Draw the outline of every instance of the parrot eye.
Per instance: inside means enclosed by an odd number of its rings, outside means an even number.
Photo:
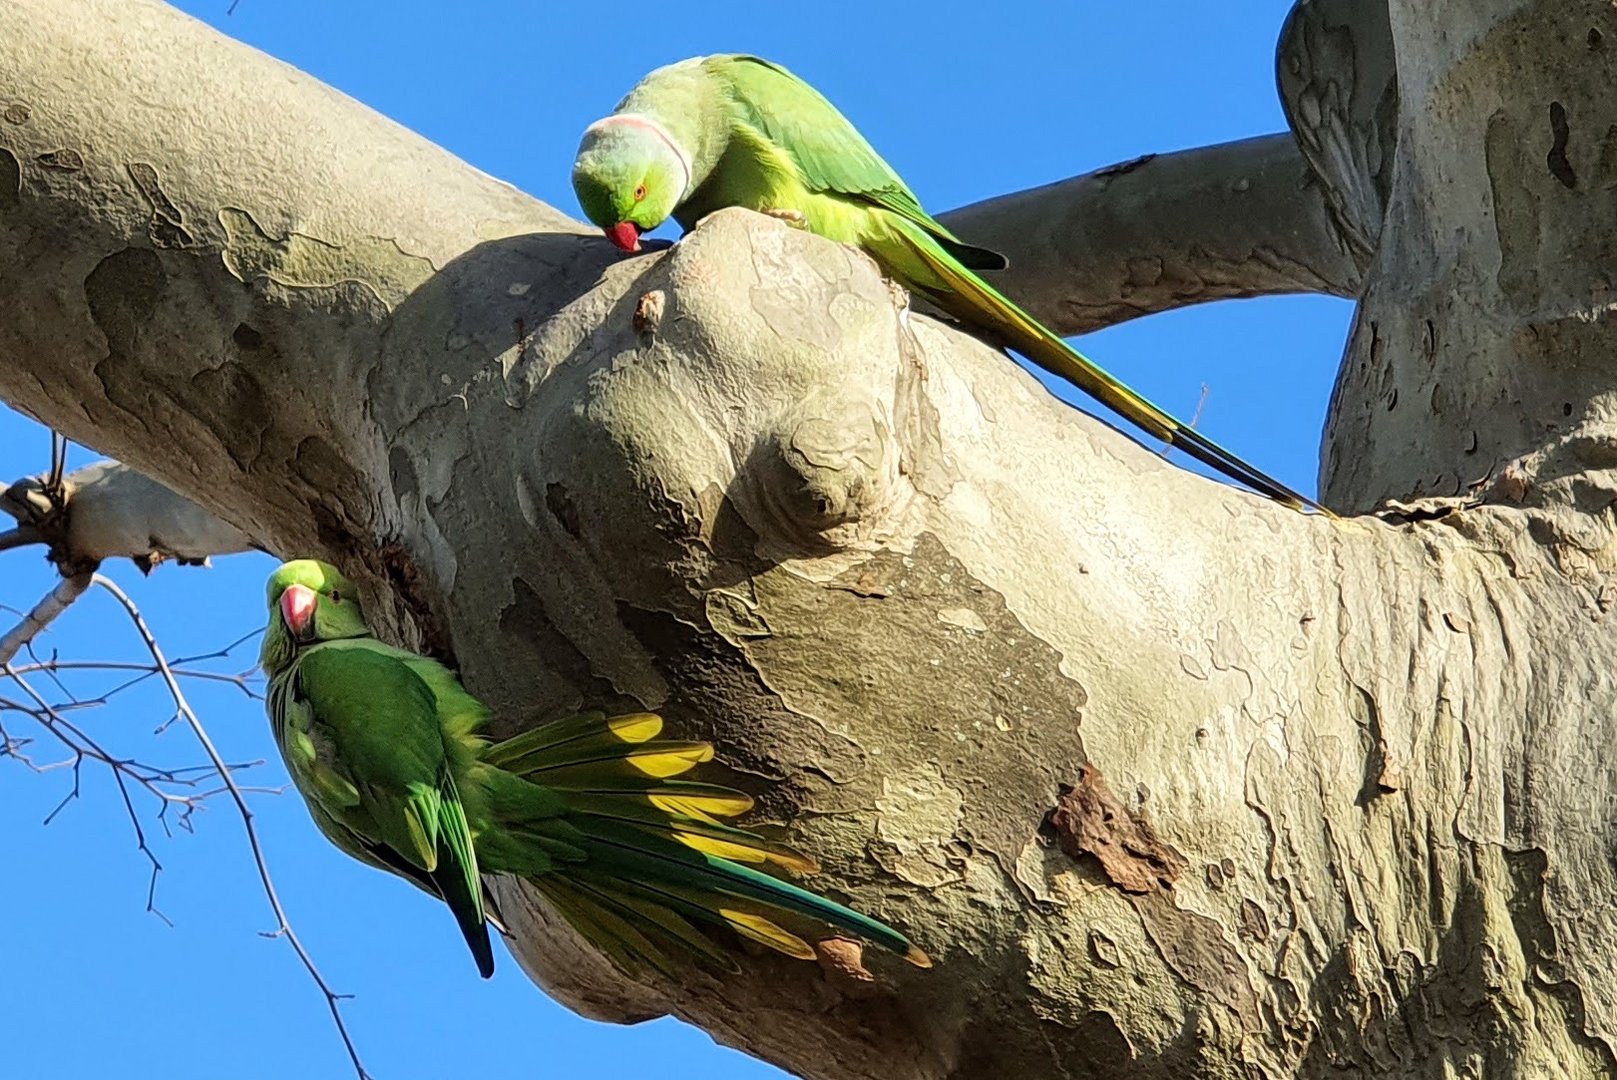
[[[646,196],[647,192],[645,184],[641,182],[635,189],[633,194],[636,202],[642,201]]]
[[[333,589],[328,594],[330,598],[333,602],[340,603],[341,601],[341,596],[339,590]]]

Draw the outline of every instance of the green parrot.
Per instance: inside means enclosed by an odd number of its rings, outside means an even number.
[[[710,744],[659,739],[663,722],[655,714],[579,714],[494,744],[477,734],[488,713],[445,665],[376,640],[367,627],[356,588],[334,567],[311,559],[285,562],[268,580],[269,617],[260,660],[270,680],[266,708],[289,773],[320,831],[345,854],[406,879],[447,903],[485,979],[494,968],[482,874],[510,874],[529,880],[579,933],[631,973],[648,967],[673,975],[680,957],[723,969],[734,965],[701,927],[721,926],[792,957],[815,958],[805,936],[831,927],[876,943],[925,968],[927,955],[888,926],[753,867],[812,874],[818,867],[801,853],[720,821],[749,811],[751,797],[730,788],[676,778],[714,755]]]
[[[996,252],[963,243],[922,208],[916,196],[858,132],[820,93],[779,65],[748,55],[717,55],[686,60],[652,72],[623,99],[611,115],[587,127],[574,167],[573,183],[583,211],[621,250],[638,251],[640,234],[673,216],[687,231],[706,214],[736,205],[777,216],[835,241],[862,248],[896,282],[1082,390],[1153,437],[1176,446],[1230,478],[1289,507],[1325,509],[1249,465],[1120,383],[985,282],[976,271],[1005,269],[1008,261]]]

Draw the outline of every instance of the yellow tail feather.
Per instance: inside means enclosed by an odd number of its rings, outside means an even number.
[[[813,874],[818,872],[819,864],[808,857],[782,849],[768,849],[736,842],[677,831],[672,834],[684,844],[698,851],[721,858],[743,863],[758,864],[770,863],[800,874]]]
[[[727,795],[682,795],[674,796],[657,794],[649,795],[647,800],[657,809],[674,816],[681,816],[713,824],[721,824],[717,819],[740,816],[751,810],[754,804],[753,799],[744,793],[737,791]]]
[[[750,913],[720,908],[717,913],[741,935],[794,958],[813,961],[817,954],[804,940],[789,932],[767,918]]]
[[[700,764],[710,761],[715,753],[709,744],[688,744],[672,750],[645,752],[633,752],[624,755],[623,760],[649,777],[664,779],[677,776]]]
[[[655,714],[643,712],[612,717],[605,722],[614,735],[626,742],[636,744],[649,741],[661,733],[663,726],[663,719]]]

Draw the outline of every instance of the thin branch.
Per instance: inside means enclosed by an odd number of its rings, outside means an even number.
[[[164,782],[186,785],[195,783],[126,759],[115,758],[90,736],[68,720],[7,662],[0,667],[35,703],[36,708],[21,710],[32,713],[41,726],[71,751],[72,757],[53,766],[36,766],[30,761],[24,761],[37,772],[70,764],[73,777],[72,788],[43,820],[47,826],[81,793],[82,763],[87,758],[99,761],[108,766],[117,784],[141,852],[151,864],[146,909],[172,927],[172,921],[155,905],[155,892],[162,865],[150,845],[131,796],[126,779],[132,779],[159,800],[161,807],[158,817],[167,831],[166,813],[172,803],[183,805],[182,821],[187,820],[197,801],[195,797],[178,795],[163,790],[159,785]]]
[[[26,674],[75,670],[128,671],[140,673],[137,677],[127,680],[92,698],[79,700],[74,704],[87,706],[104,704],[115,695],[132,688],[162,672],[158,665],[133,662],[96,661],[67,661],[52,659],[14,666],[16,672]],[[174,673],[178,678],[224,683],[234,686],[250,699],[262,700],[264,696],[250,687],[251,672],[236,673],[217,672],[174,666],[180,662],[175,660],[171,665]]]
[[[55,705],[58,710],[77,709],[87,707],[81,700],[62,680],[58,673],[47,668],[41,670],[65,700],[65,704]],[[53,648],[50,652],[50,661],[42,661],[36,650],[35,643],[31,641],[24,647],[33,664],[47,663],[59,659],[57,650]]]
[[[89,587],[91,574],[80,574],[62,579],[13,629],[0,638],[0,664],[8,665],[19,649],[31,643],[33,639],[66,610]]]
[[[340,1002],[346,995],[338,995],[329,986],[295,932],[278,896],[244,792],[237,784],[202,723],[190,706],[177,678],[135,604],[113,581],[96,573],[93,582],[113,595],[124,608],[156,664],[178,709],[212,762],[241,817],[266,897],[278,922],[277,928],[269,937],[285,937],[324,996],[329,1010],[359,1080],[372,1080],[362,1062],[342,1016]]]
[[[51,434],[51,465],[44,486],[45,492],[54,505],[60,506],[65,503],[63,484],[66,468],[68,441],[60,432],[53,430]]]

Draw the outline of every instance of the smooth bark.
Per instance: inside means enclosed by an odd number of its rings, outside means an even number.
[[[980,202],[942,215],[941,220],[966,240],[995,248],[1010,257],[1010,270],[994,276],[994,282],[1048,326],[1066,335],[1083,333],[1142,316],[1209,301],[1291,293],[1355,296],[1361,275],[1347,243],[1334,228],[1324,189],[1288,132],[1168,154],[1154,154],[1049,185]]]

